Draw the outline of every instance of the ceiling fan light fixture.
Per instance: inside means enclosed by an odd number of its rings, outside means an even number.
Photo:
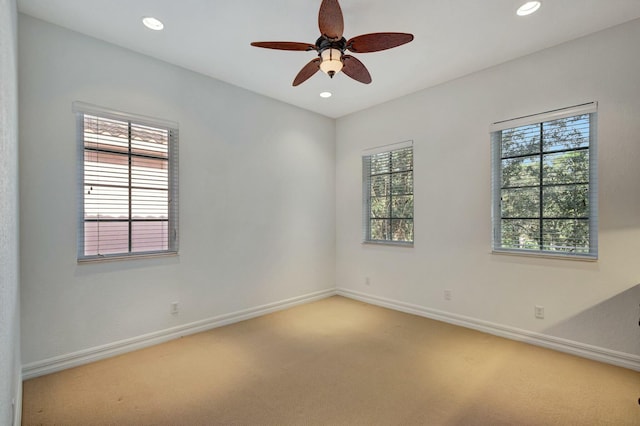
[[[337,73],[341,71],[343,67],[343,63],[341,59],[343,53],[338,49],[328,48],[322,51],[320,56],[322,60],[320,65],[320,69],[327,74],[332,78]]]
[[[538,10],[541,6],[541,1],[528,1],[518,8],[517,12],[516,12],[518,16],[526,16],[532,14]]]
[[[148,28],[152,30],[158,31],[163,30],[164,26],[162,22],[156,18],[152,17],[143,17],[142,20],[143,24]]]

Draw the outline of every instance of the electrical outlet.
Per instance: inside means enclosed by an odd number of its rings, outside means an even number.
[[[371,284],[370,279],[371,278],[367,276],[366,278],[365,276],[365,285],[370,286]]]
[[[177,302],[172,302],[171,305],[171,314],[175,315],[179,313],[179,303]]]
[[[544,307],[539,305],[536,305],[534,308],[535,317],[539,319],[544,319]]]
[[[448,301],[451,300],[452,300],[452,291],[450,290],[444,290],[444,299]]]

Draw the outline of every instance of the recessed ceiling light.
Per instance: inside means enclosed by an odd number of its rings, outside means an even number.
[[[528,1],[518,8],[517,13],[518,16],[524,16],[529,15],[537,11],[541,6],[541,2],[539,1]]]
[[[159,20],[153,17],[144,17],[142,20],[143,24],[149,29],[158,31],[163,29],[164,27],[163,23]]]
[[[328,98],[332,96],[332,93],[330,92],[322,92],[321,94],[320,92],[320,97],[324,98]]]

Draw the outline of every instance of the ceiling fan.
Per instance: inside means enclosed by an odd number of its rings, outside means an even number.
[[[307,43],[272,41],[251,43],[252,46],[279,50],[302,51],[318,51],[318,56],[304,66],[294,79],[293,86],[297,86],[313,76],[319,69],[332,77],[340,71],[355,80],[365,84],[371,83],[372,79],[367,69],[359,60],[344,52],[364,53],[381,51],[405,44],[413,40],[413,35],[408,33],[388,32],[373,33],[357,36],[347,40],[343,36],[344,25],[342,11],[337,0],[323,0],[320,7],[318,22],[321,35],[314,44]]]

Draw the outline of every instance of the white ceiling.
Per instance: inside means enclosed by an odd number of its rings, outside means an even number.
[[[640,17],[640,0],[543,0],[542,8],[535,14],[527,17],[517,17],[515,11],[523,0],[340,0],[344,16],[346,38],[370,32],[407,32],[416,35],[412,43],[387,51],[354,55],[368,67],[374,81],[368,85],[359,83],[340,73],[333,79],[320,72],[298,87],[292,87],[291,83],[300,69],[315,56],[315,52],[281,51],[251,47],[251,41],[291,41],[315,43],[319,35],[317,23],[320,0],[17,0],[21,12],[183,67],[282,101],[335,118],[594,32]],[[159,32],[148,30],[140,24],[142,16],[155,16],[164,22],[166,30]],[[327,100],[318,97],[321,91],[331,91],[335,95]]]

